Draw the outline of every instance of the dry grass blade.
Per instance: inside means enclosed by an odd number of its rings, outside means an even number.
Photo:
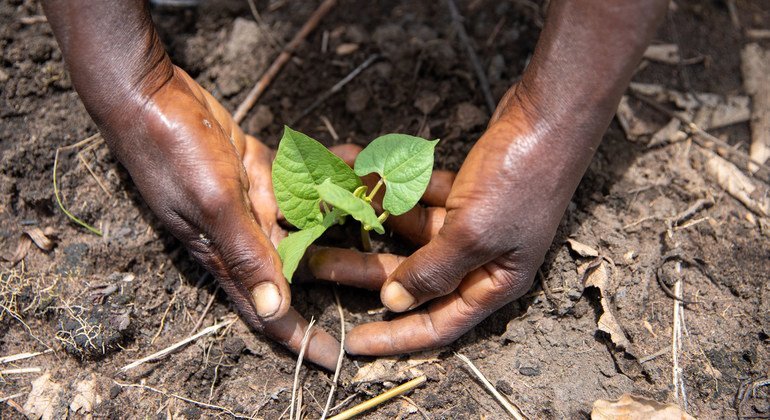
[[[204,408],[217,411],[231,416],[238,419],[252,419],[253,417],[244,414],[238,413],[230,409],[225,407],[194,400],[177,394],[164,391],[150,386],[139,384],[130,384],[114,381],[115,384],[124,388],[136,388],[145,390],[160,394],[165,396],[175,398],[188,403]]]
[[[499,402],[512,418],[519,420],[523,420],[527,418],[521,413],[519,409],[512,404],[501,394],[497,390],[474,364],[465,356],[459,353],[455,353],[456,356],[466,364],[469,368],[477,377],[487,389],[497,400]]]
[[[55,198],[58,205],[61,210],[73,221],[79,225],[85,228],[91,232],[99,236],[103,235],[102,231],[98,229],[93,227],[87,223],[77,217],[69,211],[65,207],[62,202],[60,194],[58,187],[57,178],[57,171],[60,151],[65,148],[57,148],[55,154],[54,162],[53,167],[53,186]]]
[[[332,382],[331,388],[328,396],[324,410],[320,418],[321,420],[325,420],[330,410],[335,394],[345,352],[344,349],[345,336],[346,334],[344,313],[336,287],[333,291],[340,320],[340,351]]]
[[[0,364],[4,364],[18,361],[36,357],[40,355],[46,354],[54,351],[53,349],[49,349],[44,351],[31,353],[32,352],[22,353],[1,357],[0,358]]]
[[[294,409],[297,396],[297,392],[299,384],[299,375],[304,357],[311,335],[311,331],[316,321],[312,318],[306,329],[301,343],[300,352],[299,352],[295,369],[294,379],[292,391],[292,395],[290,407],[290,420],[295,419],[295,413]],[[297,404],[296,418],[300,420],[301,402]]]
[[[330,418],[330,420],[346,420],[377,406],[393,398],[401,395],[420,385],[426,381],[427,377],[423,375],[413,379],[403,384],[393,388],[371,399],[357,405],[335,416]]]
[[[28,367],[26,368],[15,368],[0,370],[0,377],[5,376],[3,375],[23,374],[38,373],[42,372],[42,368],[38,367]]]
[[[221,328],[231,326],[238,318],[234,318],[209,327],[196,334],[178,342],[157,352],[129,364],[120,369],[122,373],[148,362],[160,359],[194,341],[202,337],[220,330]]]

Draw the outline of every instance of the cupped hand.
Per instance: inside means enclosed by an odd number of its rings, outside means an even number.
[[[387,254],[374,254],[329,248],[316,249],[310,260],[310,268],[317,278],[372,289],[381,289],[381,300],[391,311],[407,313],[391,321],[370,323],[355,327],[347,336],[345,347],[349,353],[363,355],[390,355],[429,349],[449,344],[498,309],[526,293],[552,241],[561,218],[593,151],[578,150],[580,130],[558,130],[545,118],[539,118],[526,99],[513,88],[502,102],[487,130],[470,151],[447,195],[446,188],[429,188],[427,194],[434,207],[418,207],[403,216],[389,219],[391,229],[423,246],[408,258]],[[448,185],[445,181],[432,184]]]
[[[279,215],[271,184],[272,151],[253,137],[245,135],[222,106],[182,70],[173,66],[168,78],[143,100],[143,105],[135,115],[131,115],[127,125],[125,116],[101,123],[112,149],[127,168],[142,195],[154,212],[168,229],[185,244],[191,255],[216,277],[243,317],[251,326],[298,352],[307,322],[291,307],[290,290],[283,275],[275,246],[287,234],[276,221]],[[326,332],[317,329],[309,343],[306,359],[328,368],[333,368],[339,353],[339,343]]]

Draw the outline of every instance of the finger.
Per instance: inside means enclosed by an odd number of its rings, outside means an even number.
[[[432,174],[428,185],[421,201],[430,206],[441,207],[445,207],[447,198],[450,192],[456,176],[456,173],[452,171],[440,170],[434,170]]]
[[[247,135],[243,158],[243,164],[246,170],[249,183],[248,188],[248,194],[252,209],[263,232],[270,238],[275,247],[287,235],[278,222],[279,211],[273,191],[271,168],[272,164],[272,151],[252,136]]]
[[[439,233],[429,242],[404,261],[388,279],[381,290],[381,299],[384,305],[394,312],[401,312],[412,309],[431,299],[448,294],[454,290],[465,275],[485,262],[491,259],[473,249],[479,245],[468,239],[468,235],[463,231],[454,229],[449,225],[445,225]]]
[[[430,207],[426,208],[418,205],[406,213],[399,216],[388,218],[386,222],[387,226],[395,232],[404,237],[419,245],[423,245],[427,243],[438,234],[444,223],[446,215],[446,210],[442,207]]]
[[[312,252],[308,264],[314,279],[333,281],[345,285],[374,290],[379,290],[386,279],[406,257],[390,254],[365,253],[347,249],[318,247]]]
[[[348,166],[353,167],[355,163],[355,160],[358,155],[363,149],[362,147],[355,144],[342,144],[340,145],[336,145],[329,148],[330,151],[348,164]]]
[[[430,349],[447,345],[451,343],[499,308],[524,294],[532,281],[525,276],[520,276],[493,264],[489,264],[482,268],[475,270],[466,277],[455,291],[432,302],[426,309],[405,315],[391,321],[370,323],[356,327],[348,333],[345,343],[346,352],[356,355],[393,355]]]
[[[283,344],[290,350],[296,354],[300,352],[303,337],[309,323],[295,310],[291,308],[286,315],[275,321],[264,324],[263,332],[269,337]],[[335,368],[340,349],[340,343],[325,331],[319,328],[314,328],[311,333],[305,355],[305,360],[312,362],[330,370]]]

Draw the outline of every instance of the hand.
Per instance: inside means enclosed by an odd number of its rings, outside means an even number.
[[[147,99],[142,111],[131,116],[131,126],[107,123],[111,147],[128,170],[147,203],[170,231],[185,244],[192,256],[217,278],[244,318],[252,327],[283,343],[294,351],[298,351],[307,322],[290,306],[290,289],[281,272],[280,261],[274,247],[287,233],[277,224],[278,208],[273,193],[271,179],[272,151],[254,138],[244,134],[221,105],[182,70],[173,66],[170,78]],[[331,369],[335,366],[340,344],[325,332],[318,330],[310,342],[307,352],[307,359]]]
[[[451,343],[493,312],[527,292],[554,236],[563,213],[590,158],[590,153],[570,153],[574,145],[581,144],[582,130],[556,130],[550,122],[537,116],[526,97],[514,87],[506,97],[485,133],[472,149],[452,185],[444,207],[416,208],[402,217],[393,218],[389,227],[424,246],[407,258],[386,254],[367,254],[349,250],[319,249],[311,256],[310,267],[316,277],[351,285],[376,289],[382,286],[381,300],[391,311],[408,313],[392,321],[371,323],[356,327],[349,334],[344,347],[349,353],[364,355],[389,355],[428,349]],[[436,196],[435,190],[429,189],[429,196]]]

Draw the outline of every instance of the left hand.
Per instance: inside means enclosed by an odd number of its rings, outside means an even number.
[[[553,121],[538,115],[524,94],[514,87],[501,106],[501,111],[471,151],[454,181],[442,207],[417,207],[403,216],[389,219],[391,229],[423,246],[408,258],[387,254],[371,254],[329,248],[316,250],[310,260],[310,268],[317,278],[381,291],[381,300],[391,311],[408,313],[392,321],[371,323],[356,327],[349,333],[345,346],[348,353],[364,355],[389,355],[424,350],[449,344],[501,307],[526,293],[552,241],[561,218],[592,153],[574,151],[573,145],[583,144],[584,131],[578,128],[570,130],[551,130]],[[428,188],[428,196],[436,197],[435,189]],[[557,124],[561,127],[580,127],[576,124]]]

